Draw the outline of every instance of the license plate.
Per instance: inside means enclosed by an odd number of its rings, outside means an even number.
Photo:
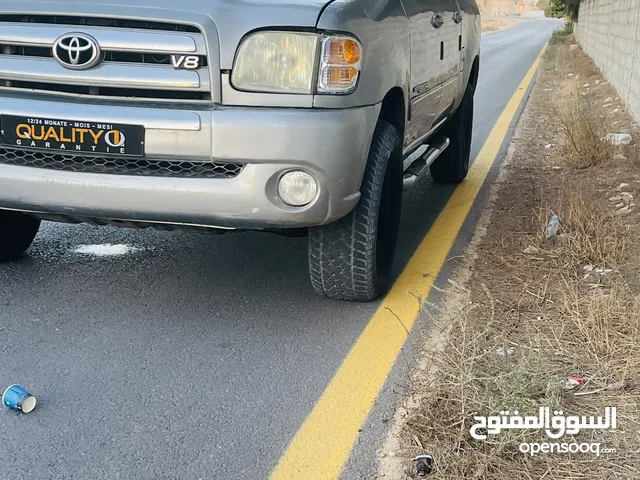
[[[4,145],[18,148],[52,150],[60,152],[79,153],[94,153],[130,156],[144,156],[144,127],[140,125],[131,125],[115,124],[108,122],[88,122],[46,118],[3,115],[0,118],[0,143]]]

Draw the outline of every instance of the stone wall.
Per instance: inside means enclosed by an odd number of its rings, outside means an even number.
[[[582,0],[580,4],[579,18],[575,26],[575,36],[583,48],[593,59],[609,82],[615,87],[635,118],[640,122],[640,0]]]

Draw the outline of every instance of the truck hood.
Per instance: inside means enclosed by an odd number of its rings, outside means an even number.
[[[315,27],[322,9],[334,0],[61,0],[2,0],[0,4],[0,13],[17,13],[31,15],[71,15],[76,16],[89,15],[93,16],[138,18],[148,20],[191,23],[202,26],[207,36],[216,30],[220,47],[220,69],[230,69],[239,42],[244,35],[253,30],[266,27]]]

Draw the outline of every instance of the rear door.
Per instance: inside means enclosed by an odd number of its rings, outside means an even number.
[[[405,147],[409,148],[420,143],[431,129],[434,124],[439,111],[441,91],[442,65],[440,58],[440,34],[439,27],[434,22],[438,17],[442,0],[402,0],[410,25],[411,51],[410,113],[405,140]]]
[[[441,99],[439,109],[438,119],[449,114],[455,103],[459,94],[459,76],[461,68],[462,50],[463,46],[462,37],[462,27],[463,17],[456,0],[439,0],[441,10],[440,14],[443,21],[442,25],[439,29],[440,50],[440,54],[442,69],[441,86],[442,84]]]

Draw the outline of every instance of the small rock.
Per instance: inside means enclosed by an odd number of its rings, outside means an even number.
[[[534,246],[529,246],[523,250],[523,253],[529,255],[534,255],[540,253],[540,249]]]
[[[615,207],[620,209],[621,208],[625,206],[625,204],[621,202],[621,203],[616,204]]]
[[[568,76],[569,77],[573,77],[574,74],[573,73],[569,73]]]
[[[613,97],[607,97],[604,102],[607,103],[609,103],[613,101],[614,100]]]
[[[592,265],[588,264],[588,265],[583,266],[583,271],[587,272],[591,272],[593,271],[595,267]]]
[[[600,80],[596,80],[595,83],[597,85],[601,84],[600,83]]]
[[[577,44],[571,44],[569,48],[571,49],[569,50],[575,50],[579,48],[579,45]]]
[[[511,346],[505,348],[503,347],[499,347],[496,351],[495,353],[500,356],[508,356],[512,355],[515,351],[515,347]]]
[[[625,382],[621,381],[622,382],[617,382],[606,386],[606,389],[609,390],[619,390],[624,388],[625,386]]]
[[[618,195],[617,195],[609,198],[609,201],[614,202],[618,202],[623,199],[622,198],[622,197]]]
[[[624,188],[628,188],[630,185],[627,183],[621,183],[617,188],[617,190],[620,190]]]
[[[553,144],[547,144],[543,147],[546,149],[549,149],[553,147]]]
[[[587,93],[583,92],[582,91],[581,96],[586,96],[586,94]]]
[[[583,88],[587,88],[591,86],[589,85],[591,84],[587,83],[583,85]]]
[[[608,103],[603,105],[603,109],[605,108],[609,108],[611,105],[612,104]]]
[[[619,112],[620,110],[621,109],[617,108],[613,110],[612,113],[613,114],[615,114]]]
[[[616,214],[622,216],[628,214],[630,211],[631,206],[626,206],[617,211]]]
[[[562,170],[562,167],[560,166],[552,166],[552,170],[556,171],[561,170]]]
[[[629,201],[633,199],[634,198],[633,194],[632,194],[628,192],[621,192],[620,195],[624,200]]]
[[[621,154],[617,154],[615,155],[614,155],[613,159],[617,161],[626,161],[627,159],[627,157],[625,155]]]

